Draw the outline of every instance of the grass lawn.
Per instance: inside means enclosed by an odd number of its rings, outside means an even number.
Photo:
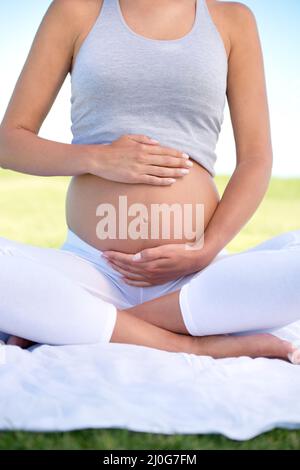
[[[131,432],[122,430],[86,430],[66,433],[48,433],[0,432],[0,449],[300,449],[300,431],[275,430],[246,442],[236,442],[217,435],[181,435],[169,436]],[[69,178],[38,178],[0,170],[0,236],[41,246],[57,247],[63,242],[66,232],[64,216],[64,198]],[[274,235],[291,230],[300,229],[300,179],[285,180],[273,179],[267,195],[262,205],[248,224],[229,246],[231,251],[239,251],[252,246]],[[216,181],[221,193],[226,185],[227,177],[218,177]]]

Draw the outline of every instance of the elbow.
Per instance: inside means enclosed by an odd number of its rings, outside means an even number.
[[[273,154],[271,151],[266,157],[261,159],[262,161],[262,165],[263,167],[267,178],[270,179],[272,175],[273,165]]]
[[[262,155],[261,159],[263,164],[268,168],[269,172],[272,173],[273,165],[273,152],[271,148],[270,151],[269,151]]]
[[[248,180],[254,181],[257,189],[265,192],[268,188],[271,180],[273,167],[273,155],[271,151],[267,153],[263,153],[250,156],[246,158],[239,159],[237,164],[236,169],[237,174],[241,175],[245,175]]]
[[[6,140],[5,131],[1,125],[0,127],[0,168],[5,169],[7,169],[5,158],[6,151],[5,150],[6,145],[5,144]]]
[[[9,162],[10,160],[9,156],[10,152],[10,141],[16,137],[13,133],[17,128],[12,128],[5,126],[5,127],[1,125],[0,128],[0,168],[5,169],[10,169],[9,166]]]
[[[267,177],[271,177],[273,168],[273,151],[263,153],[254,155],[249,155],[246,157],[238,159],[237,167],[243,166],[242,167],[246,166],[249,169],[251,169],[256,172],[258,171],[263,174]]]
[[[270,153],[266,155],[263,155],[255,161],[255,163],[257,166],[265,176],[266,178],[270,179],[272,175],[273,165],[273,155],[274,154]]]

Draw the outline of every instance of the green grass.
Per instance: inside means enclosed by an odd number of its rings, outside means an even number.
[[[151,433],[137,433],[124,430],[117,430],[89,430],[61,433],[36,433],[12,432],[0,433],[0,449],[28,450],[32,449],[39,450],[69,450],[88,449],[107,450],[111,449],[116,450],[122,450],[126,449],[137,450],[148,450],[152,449],[167,450],[246,450],[275,450],[279,449],[288,450],[299,450],[300,446],[300,431],[293,431],[275,430],[248,441],[241,442],[233,441],[219,435],[175,435],[171,436],[150,434]]]
[[[77,432],[51,433],[0,432],[0,449],[175,449],[300,449],[300,431],[275,430],[248,441],[237,442],[218,435],[180,435],[168,436],[145,433],[136,433],[123,430],[86,430]],[[0,171],[0,236],[41,246],[58,247],[63,241],[66,233],[64,201],[69,178],[38,178],[6,171]],[[243,230],[229,245],[230,250],[237,251],[250,247],[272,236],[283,232],[300,228],[300,179],[283,180],[273,179],[264,201],[255,215]],[[216,181],[221,193],[228,179],[227,177],[220,177]]]

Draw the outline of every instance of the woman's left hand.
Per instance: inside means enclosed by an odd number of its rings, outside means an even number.
[[[108,264],[121,274],[124,282],[130,285],[140,287],[145,287],[162,284],[180,277],[196,272],[205,267],[205,262],[200,260],[203,250],[188,248],[186,244],[169,244],[153,248],[145,249],[135,255],[122,253],[115,251],[107,251],[103,252],[103,256],[107,259]]]

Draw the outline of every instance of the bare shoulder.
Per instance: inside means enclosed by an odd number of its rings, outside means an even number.
[[[218,0],[206,0],[207,6],[217,14],[221,16],[227,21],[233,21],[244,22],[256,20],[254,14],[250,7],[245,4],[241,2],[226,1]]]
[[[74,15],[83,14],[90,9],[99,5],[104,0],[52,0],[51,5],[50,3],[50,8],[54,8],[61,11],[61,12],[74,17]]]
[[[221,31],[223,36],[227,42],[227,50],[230,51],[234,44],[236,42],[240,39],[242,34],[244,37],[258,34],[257,33],[257,27],[255,15],[252,10],[248,6],[241,2],[213,0],[205,0],[212,16]]]
[[[53,0],[48,10],[48,14],[52,14],[55,15],[65,22],[65,27],[71,29],[79,34],[81,33],[84,28],[84,25],[90,21],[98,12],[102,5],[103,0]]]
[[[105,0],[54,0],[58,5],[62,12],[68,20],[73,32],[74,41],[73,44],[73,58],[71,68],[73,67],[78,52],[82,44],[95,22],[102,8],[103,2]]]
[[[98,12],[101,8],[104,0],[56,0],[57,2],[61,2],[65,4],[64,8],[68,9],[71,15],[73,13],[74,20],[76,18],[81,18],[81,20],[84,20]]]
[[[48,7],[36,32],[29,52],[17,82],[11,99],[1,125],[12,127],[23,127],[37,134],[54,101],[65,79],[66,75],[70,72],[78,39],[86,28],[86,23],[90,24],[95,18],[100,5],[103,0],[53,0]]]

